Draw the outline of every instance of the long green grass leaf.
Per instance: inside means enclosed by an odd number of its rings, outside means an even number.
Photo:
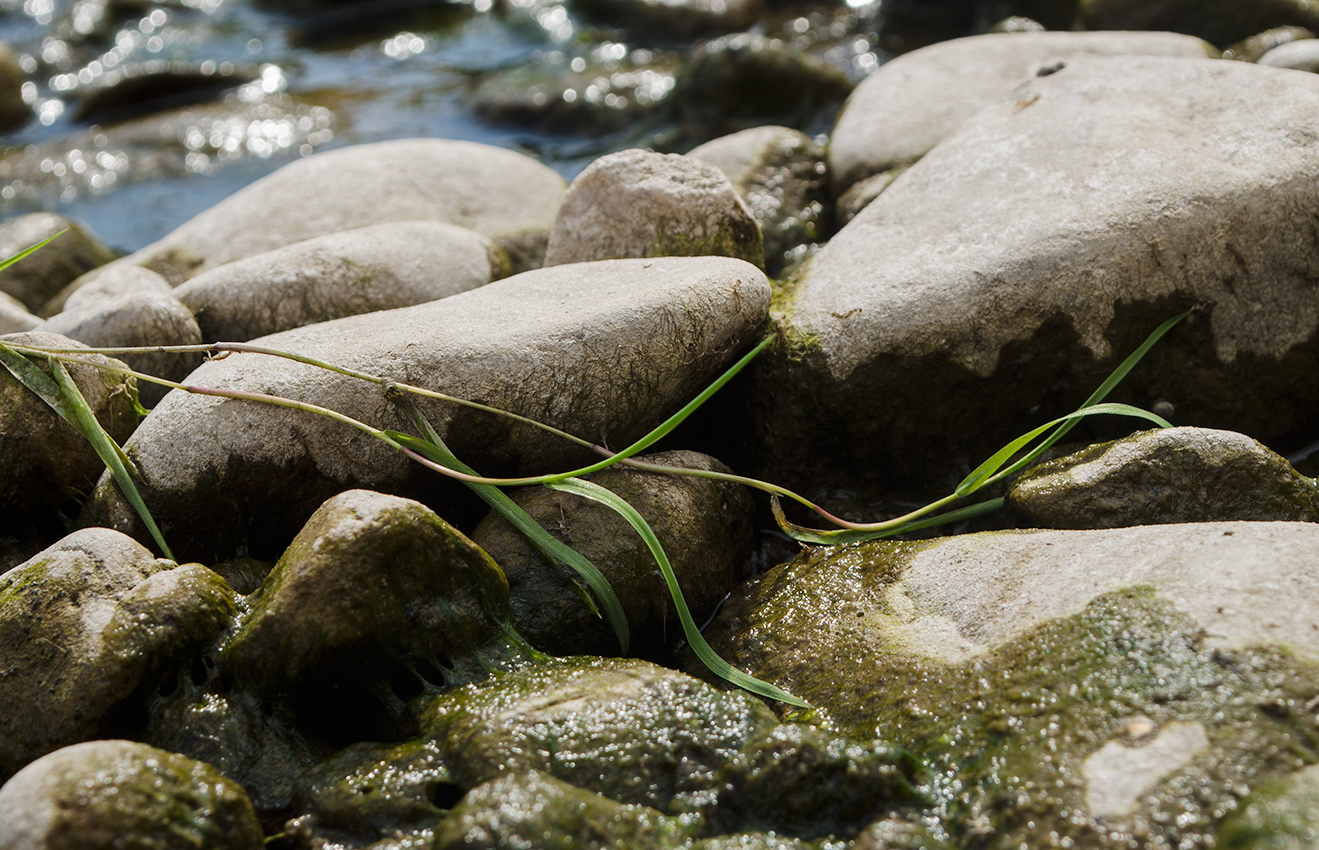
[[[3,260],[0,260],[0,271],[25,258],[51,242],[66,232],[67,228],[59,231],[51,236]]]
[[[706,641],[693,620],[672,567],[662,546],[647,522],[630,504],[611,491],[591,482],[572,478],[545,484],[551,489],[571,493],[605,505],[621,515],[636,531],[646,544],[660,569],[676,608],[686,639],[702,662],[715,674],[748,691],[766,698],[809,709],[808,704],[779,687],[751,676],[735,668],[722,659]]]
[[[1001,498],[996,498],[918,520],[894,524],[891,528],[879,530],[838,529],[833,530],[815,529],[794,524],[786,519],[777,496],[771,496],[771,505],[776,521],[784,533],[801,543],[825,545],[833,545],[879,539],[970,519],[1000,509],[1005,500]]]
[[[110,471],[119,488],[141,518],[163,554],[171,560],[176,560],[163,535],[140,495],[129,469],[131,463],[121,448],[101,426],[82,394],[59,360],[53,358],[50,362],[55,380],[76,420],[75,426],[90,443],[104,464]]]
[[[622,652],[626,653],[630,644],[629,626],[620,601],[607,579],[591,561],[556,538],[537,523],[503,491],[491,485],[463,482],[505,519],[547,560],[567,566],[584,580],[597,600],[613,630]],[[442,439],[407,396],[393,398],[405,408],[424,439],[396,431],[385,431],[387,435],[438,464],[470,474],[476,473],[452,453]],[[596,615],[601,614],[588,594],[587,601]]]

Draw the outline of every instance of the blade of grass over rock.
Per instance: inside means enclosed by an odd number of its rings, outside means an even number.
[[[29,360],[6,346],[0,344],[0,361],[17,380],[39,397],[88,441],[144,523],[163,554],[173,561],[174,556],[136,487],[130,472],[132,464],[122,449],[103,429],[85,399],[59,359],[49,358],[53,379]]]
[[[608,489],[581,479],[571,478],[560,481],[548,482],[546,486],[554,490],[571,493],[603,504],[612,509],[629,522],[646,544],[662,573],[676,608],[686,639],[702,662],[715,674],[748,691],[769,699],[776,700],[804,708],[811,708],[808,704],[779,687],[746,674],[726,662],[709,646],[693,620],[674,572],[660,542],[647,522],[630,504]]]
[[[1,271],[35,252],[65,233],[67,229],[62,229],[49,237],[3,260],[0,260],[0,271]]]
[[[996,498],[923,519],[906,522],[886,530],[861,530],[848,528],[832,530],[816,529],[798,525],[787,520],[777,496],[771,496],[771,506],[777,523],[784,532],[799,542],[808,544],[833,545],[879,539],[970,519],[1000,509],[1005,502],[1004,498]]]
[[[463,482],[515,528],[547,560],[567,566],[583,579],[599,601],[620,645],[621,652],[627,653],[630,643],[629,625],[621,604],[607,579],[591,561],[553,536],[533,519],[503,491],[492,485]],[[386,392],[393,400],[403,406],[422,435],[422,440],[402,432],[386,431],[389,436],[437,463],[474,476],[475,471],[456,457],[408,396]],[[589,594],[584,594],[588,604],[598,617],[600,612]]]

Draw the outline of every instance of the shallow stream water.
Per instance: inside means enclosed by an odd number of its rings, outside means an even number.
[[[369,0],[333,3],[299,0],[0,0],[0,41],[9,46],[27,77],[23,92],[35,118],[0,141],[0,219],[42,209],[73,215],[121,251],[141,247],[235,190],[299,156],[344,145],[407,137],[436,137],[470,140],[523,150],[570,178],[600,154],[635,145],[680,152],[731,128],[676,121],[672,100],[683,69],[718,29],[688,39],[599,25],[558,0]],[[830,4],[770,4],[746,32],[809,55],[854,83],[915,40],[959,34],[975,27],[976,12],[962,5],[849,0]],[[740,123],[792,123],[816,135],[828,132],[834,110],[739,116]]]

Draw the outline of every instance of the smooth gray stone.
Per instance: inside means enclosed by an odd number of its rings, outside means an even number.
[[[120,739],[86,742],[64,748],[33,763],[0,788],[0,848],[7,850],[60,850],[73,847],[89,850],[108,850],[125,846],[164,848],[203,847],[209,850],[257,850],[264,846],[261,825],[243,788],[207,764],[143,744]]]
[[[95,276],[85,276],[71,283],[49,300],[42,309],[42,316],[50,317],[66,310],[73,311],[89,308],[94,301],[134,294],[159,294],[170,295],[174,292],[170,284],[158,274],[139,266],[117,263]]]
[[[912,164],[983,108],[997,103],[1044,68],[1082,56],[1162,55],[1189,58],[1218,57],[1218,51],[1200,39],[1172,33],[1112,32],[1030,32],[979,35],[943,42],[909,52],[889,62],[859,84],[839,114],[828,148],[830,175],[835,197],[862,179],[895,167]]]
[[[770,287],[760,270],[740,260],[705,257],[600,262],[536,270],[428,304],[325,322],[259,339],[261,344],[495,405],[599,442],[621,446],[641,436],[708,383],[754,340],[767,314]],[[440,478],[362,431],[319,416],[248,401],[198,396],[174,391],[142,423],[128,449],[142,475],[143,495],[158,519],[187,530],[178,550],[225,551],[228,555],[246,537],[254,554],[281,551],[305,519],[332,494],[359,486],[428,500],[453,491],[441,485]],[[326,406],[380,427],[412,430],[410,417],[387,399],[380,386],[293,362],[254,354],[238,354],[204,364],[188,378],[195,385],[273,393]],[[596,456],[552,435],[471,409],[423,399],[417,405],[457,455],[484,473],[525,473],[574,468]],[[134,527],[133,517],[108,479],[90,500],[83,522]]]
[[[469,229],[436,222],[418,221],[386,223],[322,236],[212,268],[178,287],[173,294],[195,315],[204,340],[242,341],[331,319],[428,302],[473,289],[509,273],[507,256],[486,238]]]
[[[57,238],[34,253],[0,271],[0,290],[17,298],[32,312],[39,311],[49,299],[76,278],[115,259],[117,254],[77,220],[53,213],[31,213],[0,223],[0,259],[6,259],[63,231]]]
[[[35,329],[42,324],[42,319],[30,313],[20,301],[7,293],[0,292],[0,334],[18,333]]]
[[[1290,42],[1271,49],[1257,60],[1257,64],[1273,67],[1312,72],[1319,71],[1319,39],[1310,38]]]
[[[1118,441],[1092,446],[1080,452],[1026,469],[1008,492],[1008,504],[1031,525],[1047,528],[1105,528],[1153,524],[1239,520],[1276,521],[1319,521],[1316,481],[1299,474],[1288,461],[1244,434],[1189,426],[1140,432]]]
[[[1319,246],[1310,236],[1319,162],[1319,136],[1309,130],[1319,109],[1319,79],[1235,61],[1125,57],[1073,59],[1062,71],[1033,81],[978,115],[891,184],[797,274],[778,303],[790,347],[756,364],[764,469],[787,486],[873,488],[917,482],[927,491],[943,490],[1022,431],[1073,410],[1161,322],[1196,304],[1201,309],[1160,343],[1121,386],[1124,399],[1149,407],[1161,399],[1175,406],[1178,420],[1241,431],[1283,451],[1310,432],[1319,413],[1310,378],[1319,374],[1319,294],[1310,282]]]
[[[428,220],[458,225],[482,233],[508,252],[518,271],[538,265],[566,183],[557,173],[527,156],[496,147],[469,142],[434,139],[409,139],[358,145],[317,154],[292,163],[246,187],[198,215],[153,244],[124,259],[158,272],[175,285],[219,265],[322,235],[390,221]]]
[[[598,158],[571,183],[556,217],[545,257],[545,267],[609,259],[675,256],[723,256],[740,258],[763,268],[764,260],[763,240],[759,227],[745,204],[720,169],[691,157],[631,149]]]

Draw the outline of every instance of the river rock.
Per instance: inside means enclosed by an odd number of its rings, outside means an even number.
[[[853,89],[853,83],[833,65],[780,39],[752,33],[737,33],[708,41],[694,50],[678,79],[674,97],[678,116],[687,134],[698,141],[764,124],[780,124],[817,132],[828,128],[839,107]]]
[[[158,848],[203,847],[216,850],[259,850],[265,845],[260,824],[243,788],[206,764],[139,743],[121,740],[104,740],[69,746],[34,762],[0,788],[0,846],[10,850],[55,850],[72,847],[100,850],[130,846]]]
[[[13,54],[7,46],[0,42],[0,132],[8,132],[21,126],[32,117],[32,112],[22,95],[22,86],[26,79]]]
[[[1268,28],[1288,25],[1319,29],[1319,10],[1305,0],[1180,0],[1079,0],[1080,17],[1088,29],[1168,30],[1189,33],[1221,46],[1229,45]]]
[[[915,481],[928,491],[949,486],[1024,429],[1074,409],[1161,322],[1195,303],[1204,307],[1160,343],[1121,386],[1122,399],[1148,408],[1161,401],[1173,405],[1179,420],[1247,433],[1284,451],[1309,440],[1318,411],[1299,376],[1319,373],[1319,339],[1314,330],[1319,301],[1309,283],[1308,204],[1319,148],[1294,133],[1319,109],[1319,81],[1311,76],[1238,62],[1129,57],[1076,59],[979,114],[899,178],[829,242],[793,280],[779,302],[788,346],[755,365],[765,473],[786,486],[874,489]]]
[[[49,318],[42,327],[43,331],[60,334],[94,348],[188,345],[201,344],[203,338],[197,323],[189,309],[171,294],[140,291],[120,295],[81,299],[80,303]],[[124,362],[135,370],[169,380],[180,381],[201,362],[201,355],[166,352],[140,352],[121,355]],[[169,388],[139,380],[138,387],[142,403],[150,407],[162,399]]]
[[[42,320],[28,311],[21,301],[6,293],[0,292],[0,333],[6,334],[23,332],[33,330],[42,324]]]
[[[314,155],[290,164],[240,190],[126,259],[158,272],[175,285],[211,268],[318,236],[390,221],[430,220],[476,230],[507,251],[518,271],[538,265],[565,186],[561,176],[531,158],[511,151],[470,142],[435,139],[408,139],[352,146]]]
[[[197,564],[180,565],[153,557],[151,552],[126,536],[108,529],[93,528],[77,531],[0,577],[0,646],[5,647],[0,682],[0,772],[8,776],[39,756],[67,745],[115,731],[117,725],[131,724],[136,710],[130,703],[158,685],[175,667],[215,640],[228,627],[236,609],[233,593],[216,574]]]
[[[750,210],[764,236],[766,269],[773,275],[797,258],[812,244],[825,241],[830,228],[824,152],[811,138],[800,132],[786,127],[766,126],[746,130],[716,139],[691,150],[687,156],[712,164],[723,172]]]
[[[116,264],[93,279],[83,278],[77,283],[68,285],[42,307],[42,315],[49,317],[66,310],[81,311],[91,308],[94,302],[103,299],[112,299],[128,295],[159,294],[170,295],[174,290],[167,281],[158,274],[142,267],[124,264]]]
[[[174,294],[196,316],[202,338],[208,341],[242,341],[330,319],[424,303],[478,287],[509,274],[508,256],[476,231],[436,222],[390,222],[322,236],[212,268],[178,287]]]
[[[33,254],[0,271],[0,290],[17,298],[32,312],[40,310],[46,301],[83,273],[112,261],[118,255],[79,222],[68,217],[51,213],[32,213],[0,223],[0,259],[10,257],[63,231],[62,235]]]
[[[1315,38],[1315,33],[1303,27],[1285,26],[1273,28],[1249,37],[1225,49],[1222,58],[1242,61],[1255,62],[1274,48],[1296,41]]]
[[[727,592],[748,574],[753,535],[751,498],[743,487],[709,479],[664,474],[615,466],[590,475],[588,479],[620,495],[648,521],[663,546],[696,622],[704,622]],[[538,487],[519,490],[512,497],[534,519],[592,562],[611,583],[627,616],[632,636],[631,653],[652,656],[663,652],[665,642],[680,639],[682,631],[666,586],[649,549],[624,519],[607,506],[569,494]],[[494,558],[508,578],[514,625],[520,634],[540,650],[558,655],[617,653],[618,644],[608,624],[584,606],[578,581],[560,566],[547,563],[514,527],[494,512],[475,529],[472,540]],[[729,473],[727,466],[704,454],[676,451],[636,457],[646,463]]]
[[[1234,522],[1152,526],[1117,530],[992,532],[910,543],[876,542],[811,551],[736,591],[706,635],[728,662],[804,697],[839,729],[856,733],[881,728],[944,776],[942,828],[952,836],[975,835],[984,847],[1071,847],[1210,846],[1242,796],[1315,763],[1312,696],[1319,687],[1319,528],[1313,524]]]
[[[18,382],[7,369],[0,368],[0,471],[0,523],[10,533],[28,522],[47,523],[56,509],[69,498],[69,489],[88,492],[105,468],[90,443],[34,393]],[[102,427],[115,440],[122,443],[133,432],[138,420],[130,378],[90,366],[68,365],[67,370]],[[81,347],[79,343],[58,335],[38,331],[0,337],[0,342],[67,348]],[[122,367],[123,363],[98,355],[86,355],[95,362]]]
[[[631,149],[601,157],[588,166],[571,184],[555,219],[545,257],[545,266],[619,258],[720,256],[740,258],[763,268],[764,255],[762,234],[750,211],[721,171],[711,165],[684,156]]]
[[[275,694],[321,683],[347,683],[387,678],[399,665],[428,663],[447,668],[500,633],[507,618],[507,582],[488,555],[419,502],[356,489],[332,497],[310,519],[250,601],[251,609],[219,658],[233,677]]]
[[[76,87],[71,93],[75,101],[74,119],[81,122],[110,124],[143,114],[216,99],[223,92],[261,78],[261,69],[253,65],[234,66],[229,62],[218,65],[213,61],[194,63],[161,59],[153,59],[143,62],[130,62],[103,73],[87,84]]]
[[[1270,50],[1256,61],[1261,65],[1310,72],[1319,71],[1319,39],[1311,38],[1288,42]]]
[[[770,289],[761,271],[739,260],[705,257],[600,262],[528,272],[432,303],[335,320],[262,338],[260,343],[501,407],[603,444],[625,445],[646,433],[722,371],[753,339],[766,317]],[[330,495],[358,486],[439,501],[467,495],[374,438],[326,418],[246,401],[196,396],[174,391],[143,421],[128,449],[142,475],[139,487],[157,519],[180,524],[175,550],[222,551],[229,555],[242,539],[258,557],[281,551],[305,519]],[[390,428],[411,430],[411,420],[379,386],[293,362],[252,354],[238,354],[204,364],[189,379],[195,385],[280,393]],[[597,457],[550,434],[466,408],[420,399],[417,406],[458,456],[486,475],[567,470]],[[133,515],[107,480],[90,502],[84,520],[93,524],[120,522],[134,528]]]
[[[691,41],[696,38],[746,29],[758,20],[764,11],[762,0],[674,0],[663,2],[659,0],[575,0],[573,6],[582,13],[605,23],[629,29],[650,39]]]
[[[1250,437],[1232,432],[1186,427],[1141,432],[1122,440],[1093,446],[1072,455],[1036,466],[1023,473],[1008,493],[1008,504],[1029,523],[1046,528],[1107,528],[1150,524],[1237,520],[1284,521],[1319,521],[1315,481],[1298,473],[1291,464]]]
[[[830,176],[835,197],[868,176],[917,161],[980,110],[1002,100],[1019,85],[1057,64],[1081,56],[1157,55],[1190,58],[1218,57],[1218,51],[1200,39],[1171,33],[1102,32],[1045,32],[979,35],[942,42],[907,53],[887,63],[858,86],[838,116],[828,149]]]

